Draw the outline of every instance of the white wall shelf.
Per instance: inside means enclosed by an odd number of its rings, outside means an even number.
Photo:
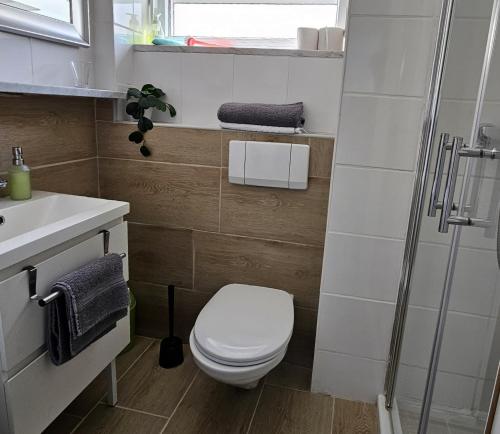
[[[23,83],[5,82],[0,82],[0,93],[13,93],[32,94],[49,95],[68,96],[91,97],[96,98],[119,99],[125,98],[125,92],[98,89],[70,87],[59,86],[41,85]]]

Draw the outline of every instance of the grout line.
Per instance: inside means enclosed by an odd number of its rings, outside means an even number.
[[[333,434],[334,425],[335,409],[335,404],[336,400],[333,396],[332,398],[332,412],[331,429],[331,434]]]
[[[147,338],[152,340],[151,341],[144,350],[130,365],[117,379],[117,383],[132,369],[142,357],[150,348],[155,342],[156,341],[151,338]]]
[[[75,163],[89,161],[94,159],[98,159],[94,155],[93,157],[81,158],[83,159],[70,160],[62,162],[53,163],[31,167],[32,170],[42,169],[47,168],[61,166],[63,165]]]
[[[260,402],[263,391],[266,384],[264,382],[261,387],[261,390],[258,397],[254,410],[252,414],[246,434],[249,434],[257,411],[258,406]]]
[[[128,411],[134,412],[150,416],[157,417],[162,419],[166,419],[168,420],[169,418],[163,415],[161,415],[145,411],[127,407],[119,405],[117,405],[114,407]],[[106,403],[102,403],[103,405]]]
[[[305,390],[292,387],[279,384],[268,383],[267,380],[266,381],[264,384],[271,387],[272,388],[276,388],[289,390],[297,392],[299,392],[311,394],[312,392],[309,390]]]
[[[199,369],[191,381],[191,382],[183,394],[180,399],[169,418],[165,425],[160,432],[160,434],[164,433],[164,432],[167,427],[169,423],[173,418],[177,410],[185,397],[188,393],[194,383],[200,372]]]
[[[80,422],[70,431],[70,434],[72,434],[76,432],[79,428],[85,421],[88,417],[100,404],[100,399],[88,412],[85,416],[81,418]]]
[[[221,167],[219,166],[206,165],[189,163],[173,162],[153,160],[145,160],[130,158],[111,157],[107,156],[102,156],[101,159],[108,160],[128,161],[133,162],[148,164],[171,165],[169,166],[175,165],[180,166],[195,167],[200,168],[219,169],[220,171]]]

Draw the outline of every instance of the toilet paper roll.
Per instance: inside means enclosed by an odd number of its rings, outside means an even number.
[[[344,39],[344,29],[337,27],[326,27],[319,29],[318,42],[318,50],[337,51],[343,51]]]
[[[297,28],[297,48],[303,50],[318,50],[318,36],[319,34],[318,29],[314,28],[302,27]]]

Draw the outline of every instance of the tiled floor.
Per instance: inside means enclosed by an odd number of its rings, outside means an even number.
[[[118,406],[110,407],[103,403],[106,383],[103,376],[98,377],[43,434],[112,434],[145,434],[238,433],[265,434],[270,433],[295,434],[378,434],[378,426],[375,406],[337,399],[309,392],[311,370],[283,363],[272,371],[256,389],[248,391],[218,383],[197,369],[189,352],[189,348],[185,346],[185,362],[177,368],[166,370],[158,366],[159,341],[150,338],[138,337],[133,348],[118,359]]]

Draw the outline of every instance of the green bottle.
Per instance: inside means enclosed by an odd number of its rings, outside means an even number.
[[[31,185],[30,168],[24,164],[22,149],[21,147],[12,147],[13,161],[12,159],[13,164],[9,170],[8,174],[9,176],[9,186],[10,198],[13,200],[26,200],[31,198]]]

